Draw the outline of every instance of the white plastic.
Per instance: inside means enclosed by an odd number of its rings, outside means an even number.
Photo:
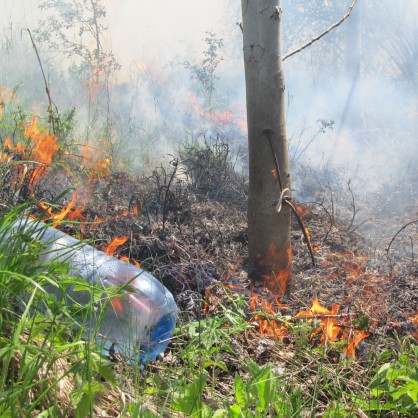
[[[44,223],[37,221],[24,220],[16,223],[12,227],[16,232],[21,231],[27,233],[31,238],[39,240],[46,245],[41,252],[40,263],[50,260],[68,263],[72,273],[80,275],[90,284],[98,283],[104,286],[125,285],[134,288],[135,292],[124,292],[124,298],[114,298],[108,307],[100,324],[99,331],[104,341],[104,347],[109,348],[113,342],[117,342],[116,348],[125,354],[142,360],[153,359],[159,354],[164,351],[175,328],[178,309],[170,292],[155,278],[151,274],[140,268],[110,256],[54,228],[48,227]],[[84,292],[71,292],[71,297],[81,303],[86,302]],[[90,328],[94,329],[96,319],[90,318]]]

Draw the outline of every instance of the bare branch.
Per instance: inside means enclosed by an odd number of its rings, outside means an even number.
[[[288,53],[283,56],[282,61],[284,61],[288,58],[292,56],[306,48],[322,38],[324,36],[335,28],[342,24],[350,15],[354,6],[355,6],[357,0],[353,0],[345,15],[338,21],[333,24],[325,30],[318,35],[314,37],[304,44],[300,46],[294,50]]]
[[[56,134],[56,129],[54,119],[52,115],[53,109],[53,104],[57,113],[58,113],[58,111],[57,107],[53,101],[51,97],[51,96],[48,84],[44,71],[38,50],[35,43],[31,32],[28,28],[26,29],[29,35],[40,66],[41,71],[45,85],[45,90],[48,98],[49,106],[49,120],[52,124],[53,133]]]
[[[388,254],[392,244],[398,235],[405,229],[410,225],[416,223],[418,223],[418,218],[417,220],[411,221],[401,227],[398,231],[392,238],[386,250],[387,255]]]

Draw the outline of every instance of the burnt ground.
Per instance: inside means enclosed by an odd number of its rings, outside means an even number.
[[[252,296],[246,270],[247,247],[245,178],[235,173],[223,174],[220,179],[206,177],[205,183],[186,183],[175,166],[168,169],[159,168],[149,177],[130,176],[123,173],[114,173],[106,178],[87,180],[82,186],[78,198],[81,224],[62,226],[64,231],[80,237],[96,240],[96,247],[101,248],[115,237],[127,236],[128,240],[116,249],[115,256],[137,260],[173,293],[185,321],[196,319],[203,310],[209,315],[217,310],[215,304],[222,302],[213,290],[221,284],[234,291],[243,293],[249,302]],[[335,304],[340,304],[338,315],[360,319],[370,335],[363,345],[375,335],[417,335],[417,324],[409,319],[418,313],[418,264],[413,248],[417,243],[418,191],[411,186],[418,178],[418,170],[411,171],[408,179],[397,188],[396,194],[376,194],[372,199],[368,196],[356,196],[350,188],[340,195],[329,187],[320,188],[310,202],[301,204],[313,244],[319,250],[315,253],[316,267],[312,266],[306,243],[297,221],[293,219],[293,276],[291,292],[283,301],[281,309],[275,302],[275,296],[259,288],[260,298],[269,302],[277,312],[292,316],[303,310],[309,309],[313,298],[317,297],[321,305],[329,309]],[[63,189],[75,185],[62,173],[57,172],[50,178]],[[402,215],[394,209],[392,200],[407,202]],[[60,202],[63,207],[70,199],[70,194]],[[413,223],[396,235],[407,222]],[[48,180],[41,186],[48,191]]]
[[[362,366],[375,354],[384,349],[381,339],[387,337],[394,341],[399,337],[411,335],[418,339],[418,325],[416,318],[418,306],[418,267],[414,250],[417,240],[418,191],[409,186],[418,179],[418,172],[411,173],[411,178],[397,189],[397,193],[362,197],[337,192],[339,186],[318,188],[307,203],[300,203],[313,245],[319,248],[315,255],[316,267],[312,266],[306,243],[297,222],[293,219],[293,276],[291,293],[278,303],[273,295],[265,289],[256,289],[258,303],[255,308],[250,306],[254,295],[247,276],[246,187],[246,178],[232,172],[207,176],[201,182],[177,174],[175,165],[168,169],[158,168],[148,177],[116,173],[98,178],[89,178],[80,174],[68,175],[68,170],[55,169],[38,185],[34,195],[39,200],[55,201],[52,212],[57,213],[71,201],[72,192],[60,196],[61,191],[71,188],[78,190],[77,202],[66,217],[76,223],[61,224],[60,229],[79,238],[92,239],[100,250],[115,237],[125,236],[129,239],[115,250],[115,256],[138,261],[172,292],[180,309],[179,324],[186,324],[203,316],[214,317],[222,314],[220,307],[228,304],[234,294],[242,294],[249,305],[244,309],[251,327],[233,338],[230,343],[234,354],[225,351],[223,361],[228,371],[217,376],[216,392],[220,398],[232,396],[235,370],[245,374],[242,365],[244,360],[253,360],[260,364],[274,364],[276,372],[293,377],[295,355],[299,356],[297,364],[302,364],[307,388],[318,372],[318,360],[305,350],[294,350],[302,343],[316,347],[321,344],[320,333],[298,341],[294,335],[286,332],[279,337],[280,343],[264,330],[265,336],[260,333],[267,320],[271,322],[272,312],[265,312],[260,302],[265,301],[280,318],[294,324],[298,322],[297,314],[309,310],[315,297],[336,319],[341,331],[338,338],[354,339],[364,328],[368,335],[356,347],[355,354],[358,361],[351,363],[340,377],[349,388],[367,385],[362,377],[371,371]],[[149,364],[144,376],[155,375],[175,364],[182,367],[178,354],[188,341],[174,339],[159,362]],[[119,389],[110,391],[102,401],[100,412],[108,416],[119,416],[114,406],[122,396]],[[326,378],[333,379],[331,369],[343,351],[331,349],[327,354]],[[115,369],[129,382],[130,368],[118,360]],[[407,202],[402,213],[386,210],[393,207],[391,199]],[[36,204],[31,208],[33,214],[41,215],[46,221],[53,216],[40,211]],[[132,400],[128,384],[122,389],[124,402]],[[325,389],[322,397],[323,411],[328,403]],[[396,235],[408,222],[412,223]]]

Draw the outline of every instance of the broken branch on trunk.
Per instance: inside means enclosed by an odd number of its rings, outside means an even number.
[[[309,236],[307,232],[307,229],[304,223],[302,218],[294,205],[294,201],[290,198],[285,196],[284,201],[284,202],[288,204],[292,211],[295,215],[297,219],[303,233],[305,240],[307,244],[310,255],[314,269],[316,266],[316,264],[313,252],[311,241]]]
[[[277,206],[277,211],[279,212],[283,203],[286,203],[290,208],[296,217],[300,226],[306,241],[311,258],[314,269],[316,264],[310,239],[305,225],[302,218],[294,205],[295,203],[290,196],[285,196],[286,192],[291,192],[287,189],[283,189],[282,184],[280,169],[276,152],[273,145],[272,132],[269,128],[263,131],[267,138],[268,138],[272,154],[274,159],[277,178],[281,195],[280,194],[279,200],[275,203]]]

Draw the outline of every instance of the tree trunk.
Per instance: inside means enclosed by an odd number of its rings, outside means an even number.
[[[290,178],[285,125],[284,90],[285,86],[281,55],[281,0],[242,0],[244,62],[245,66],[249,156],[248,234],[249,246],[249,277],[255,285],[265,286],[276,294],[283,295],[286,291],[291,274],[291,261],[290,208],[285,203],[278,214],[276,207],[281,192],[276,171],[275,154],[279,165],[282,189],[290,189]],[[271,145],[275,149],[273,154]]]

